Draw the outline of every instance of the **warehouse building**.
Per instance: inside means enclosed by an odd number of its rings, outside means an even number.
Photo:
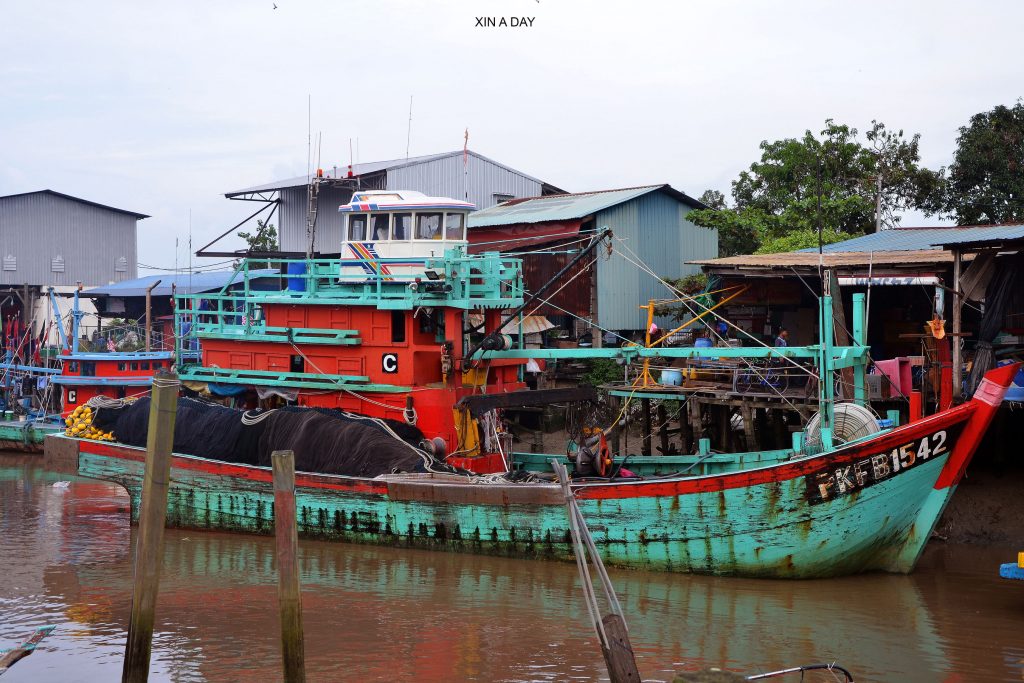
[[[535,292],[568,264],[587,236],[608,227],[614,234],[610,254],[604,247],[560,278],[571,285],[553,289],[546,304],[535,311],[561,326],[571,336],[578,337],[589,332],[591,324],[626,335],[635,334],[646,326],[646,313],[637,308],[652,299],[666,299],[670,292],[657,278],[675,279],[699,272],[699,267],[686,262],[718,256],[718,231],[694,225],[686,216],[692,210],[705,207],[699,201],[665,183],[639,187],[518,199],[469,215],[468,230],[471,252],[498,250],[523,257],[526,291]],[[658,316],[658,326],[666,326],[672,321]],[[656,276],[639,269],[638,263],[648,267]],[[600,335],[593,335],[593,343],[601,344]]]
[[[0,313],[6,326],[13,318],[21,332],[30,328],[34,339],[52,326],[53,315],[45,294],[51,286],[59,293],[71,292],[80,284],[85,287],[101,286],[137,277],[137,223],[148,215],[106,205],[47,189],[0,197]],[[62,299],[61,306],[67,308],[68,302]]]
[[[452,152],[395,160],[354,164],[346,167],[326,169],[316,185],[318,194],[311,203],[310,178],[303,176],[242,189],[224,194],[227,199],[266,202],[264,219],[277,225],[281,251],[305,252],[309,241],[308,216],[315,214],[314,251],[336,254],[341,244],[341,219],[337,207],[348,203],[355,190],[414,190],[428,195],[464,199],[483,209],[511,199],[562,193],[561,189],[470,150]]]

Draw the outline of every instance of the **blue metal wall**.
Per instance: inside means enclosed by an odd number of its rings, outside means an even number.
[[[137,277],[137,218],[130,214],[98,207],[46,193],[33,193],[0,198],[0,284],[44,286],[53,285],[74,285],[80,281],[87,286],[97,286]]]
[[[641,330],[646,322],[646,312],[637,308],[652,299],[665,299],[671,296],[670,291],[653,276],[643,271],[627,259],[646,264],[657,276],[677,278],[700,271],[699,266],[687,265],[687,261],[717,257],[718,247],[717,231],[696,226],[685,218],[691,208],[662,192],[653,192],[600,212],[596,216],[596,228],[610,227],[615,235],[615,252],[609,259],[601,258],[598,262],[597,318],[602,327],[615,330]],[[657,323],[663,327],[672,322],[665,318],[657,318]]]

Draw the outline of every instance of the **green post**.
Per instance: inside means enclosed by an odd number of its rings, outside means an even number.
[[[805,438],[805,433],[802,431],[792,432],[792,448],[795,453],[799,453],[803,451]]]
[[[853,298],[853,309],[852,333],[854,345],[861,347],[867,346],[865,330],[865,293],[854,293]],[[867,404],[866,379],[866,359],[859,359],[854,368],[854,399],[856,403],[863,406]]]
[[[141,682],[148,680],[155,612],[163,554],[163,536],[166,517],[177,399],[180,382],[173,372],[162,370],[154,376],[148,428],[145,470],[137,539],[132,603],[122,675],[122,683]]]
[[[819,386],[821,419],[821,443],[824,451],[832,450],[833,444],[834,404],[834,380],[832,360],[833,320],[832,301],[831,296],[826,295],[820,298],[820,322],[821,326],[819,366]]]
[[[898,427],[900,422],[900,411],[897,409],[891,409],[887,411],[887,415],[888,419],[892,421],[893,428]]]

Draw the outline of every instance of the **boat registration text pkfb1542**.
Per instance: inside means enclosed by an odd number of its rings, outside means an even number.
[[[921,465],[950,451],[953,443],[961,430],[961,426],[957,425],[937,431],[914,441],[903,444],[886,452],[874,454],[847,464],[829,466],[807,476],[808,498],[811,504],[823,503],[845,495],[851,494],[891,478],[904,471]]]

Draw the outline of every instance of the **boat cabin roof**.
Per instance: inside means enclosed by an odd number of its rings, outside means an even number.
[[[416,191],[408,191],[375,190],[355,192],[348,204],[339,206],[339,212],[343,213],[379,211],[447,210],[471,211],[477,208],[472,203],[445,197],[432,197]]]

